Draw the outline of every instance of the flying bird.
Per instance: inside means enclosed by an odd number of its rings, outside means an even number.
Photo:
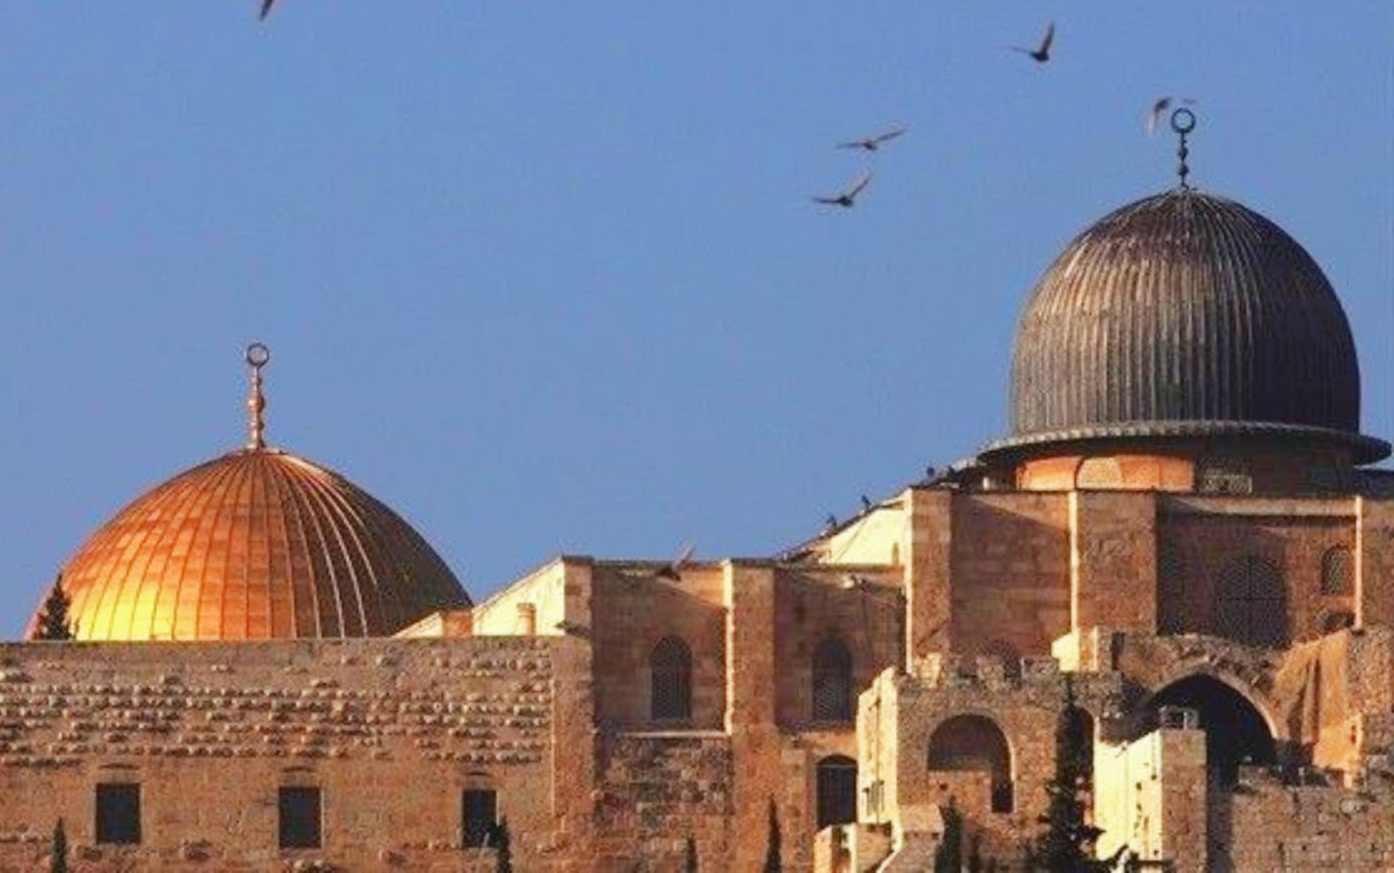
[[[1152,105],[1146,121],[1146,129],[1149,136],[1153,135],[1164,113],[1173,105],[1194,105],[1195,101],[1191,98],[1164,96],[1157,99]]]
[[[1050,58],[1050,51],[1055,33],[1055,23],[1050,21],[1040,44],[1036,49],[1032,49],[1018,46],[1009,46],[1008,48],[1028,55],[1038,63],[1046,63]]]
[[[812,197],[814,201],[822,204],[833,205],[849,208],[853,206],[856,197],[870,182],[872,175],[871,171],[866,171],[849,185],[846,189],[834,196],[828,197]]]
[[[276,0],[262,0],[262,3],[259,16],[259,20],[264,20],[268,15]]]
[[[873,136],[840,143],[836,147],[849,149],[857,148],[869,151],[877,151],[882,144],[904,134],[906,128],[901,127]]]

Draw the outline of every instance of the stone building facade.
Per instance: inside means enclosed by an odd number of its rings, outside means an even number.
[[[1388,443],[1359,433],[1359,371],[1344,312],[1318,266],[1282,229],[1238,204],[1184,187],[1125,207],[1084,231],[1047,272],[1027,305],[1015,352],[1011,433],[966,462],[912,484],[795,547],[762,559],[639,561],[560,556],[477,605],[407,523],[336,474],[263,443],[259,356],[255,356],[249,443],[142,496],[96,533],[64,569],[78,641],[0,645],[0,869],[45,869],[54,821],[64,819],[76,870],[493,870],[500,820],[506,819],[517,870],[679,870],[690,838],[705,870],[761,870],[775,818],[786,870],[927,870],[952,802],[984,857],[1013,870],[1044,809],[1067,676],[1086,712],[1093,749],[1089,796],[1103,854],[1121,847],[1152,870],[1394,870],[1394,476],[1369,466],[1390,454]]]

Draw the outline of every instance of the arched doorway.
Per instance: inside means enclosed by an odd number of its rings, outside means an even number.
[[[960,715],[949,718],[937,727],[930,738],[928,754],[928,770],[933,771],[976,771],[988,773],[991,778],[992,812],[1011,812],[1014,806],[1011,767],[1011,753],[1005,735],[992,719],[978,715]]]
[[[1206,733],[1207,768],[1226,782],[1233,782],[1240,763],[1277,764],[1276,743],[1263,714],[1240,693],[1220,680],[1204,674],[1183,678],[1163,688],[1152,697],[1148,707],[1156,713],[1163,707],[1179,707],[1194,710],[1199,715],[1199,727]]]

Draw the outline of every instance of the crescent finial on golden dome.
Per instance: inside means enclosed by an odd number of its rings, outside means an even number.
[[[266,404],[262,389],[261,370],[269,363],[271,356],[269,348],[261,342],[254,342],[246,348],[245,360],[249,368],[249,393],[246,403],[249,413],[249,437],[245,448],[249,451],[257,451],[265,448],[264,432],[265,428],[264,412]]]

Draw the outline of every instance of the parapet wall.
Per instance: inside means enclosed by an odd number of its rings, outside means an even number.
[[[463,788],[491,786],[515,834],[515,853],[533,869],[550,869],[576,835],[565,816],[584,822],[584,801],[553,781],[553,773],[588,773],[589,745],[556,733],[571,718],[557,718],[557,710],[587,705],[569,692],[573,641],[558,638],[476,638],[470,639],[98,644],[42,643],[0,645],[0,869],[29,869],[46,855],[55,821],[62,817],[76,858],[92,870],[137,859],[162,868],[275,869],[281,864],[322,862],[335,868],[422,868],[446,862],[450,870],[493,861],[461,848]],[[120,847],[95,845],[95,785],[110,782],[140,784],[140,844]],[[278,849],[278,789],[289,785],[318,787],[322,797],[322,849]],[[559,745],[575,757],[564,767],[553,761]]]

